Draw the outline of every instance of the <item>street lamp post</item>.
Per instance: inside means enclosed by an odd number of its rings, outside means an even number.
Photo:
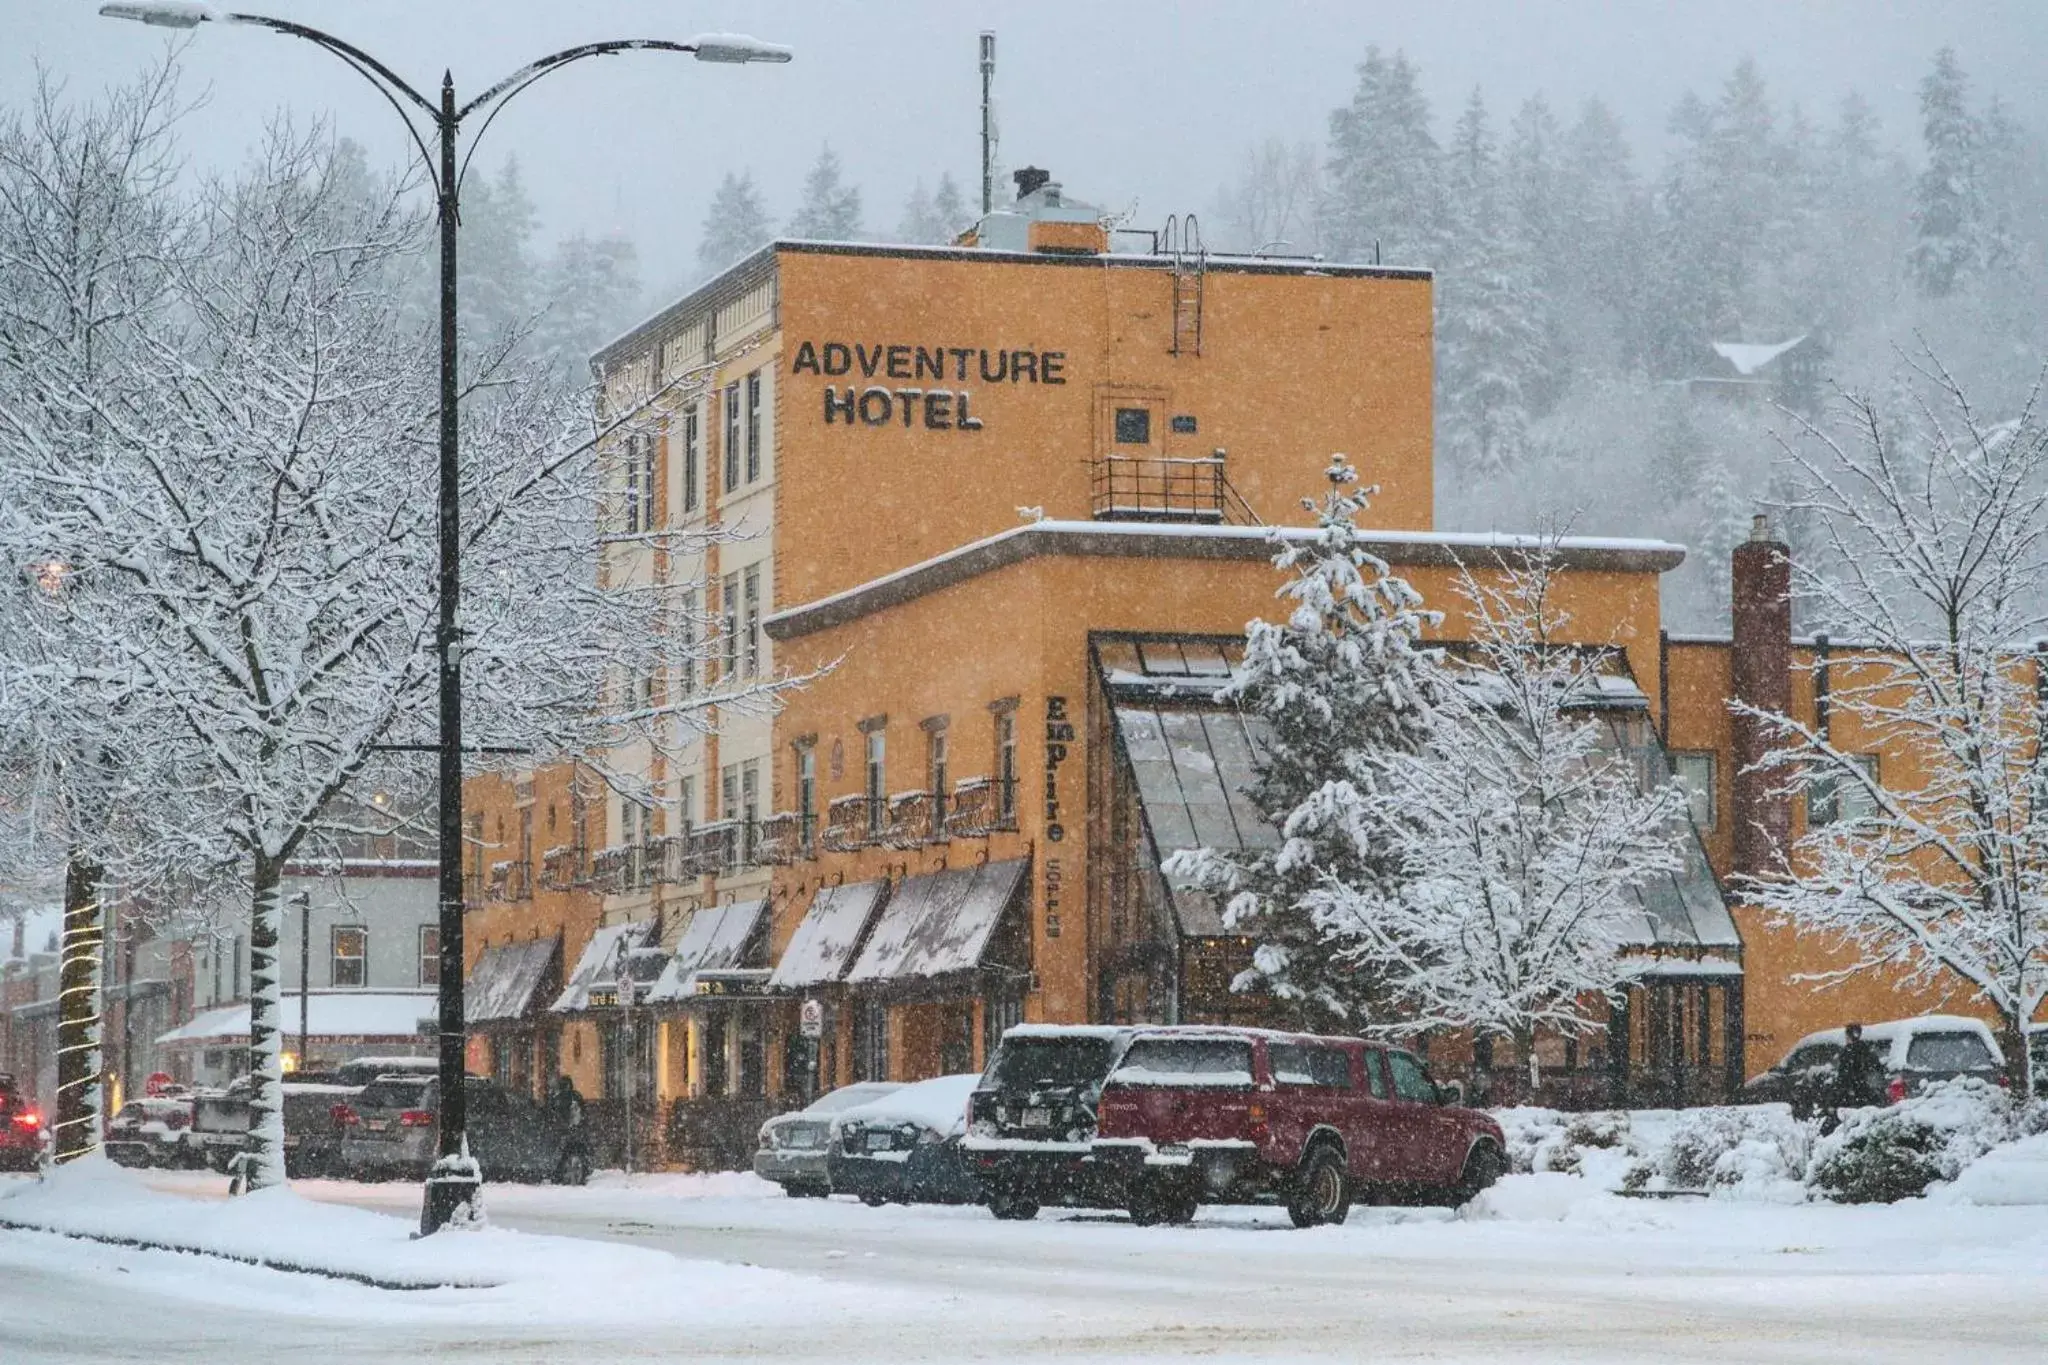
[[[334,54],[373,84],[405,122],[435,190],[440,247],[439,588],[436,640],[439,687],[438,791],[439,1053],[439,1159],[423,1199],[422,1233],[433,1233],[470,1203],[481,1181],[465,1141],[465,1051],[463,922],[460,559],[458,407],[457,248],[460,184],[479,138],[505,102],[553,70],[586,57],[641,50],[689,53],[700,61],[724,63],[788,62],[790,49],[739,35],[703,35],[686,42],[639,38],[584,44],[542,58],[507,76],[464,105],[457,104],[451,73],[445,73],[438,102],[431,102],[379,61],[349,43],[296,22],[175,0],[104,4],[100,14],[178,30],[209,23],[255,26],[311,42]],[[402,98],[427,117],[438,137],[438,155],[430,151]],[[467,154],[458,155],[458,133],[465,118],[484,116]]]

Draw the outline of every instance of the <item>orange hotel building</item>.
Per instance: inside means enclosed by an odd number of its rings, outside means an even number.
[[[735,713],[673,760],[640,754],[660,798],[643,810],[561,764],[472,780],[469,953],[472,1068],[539,1090],[566,1073],[615,1133],[629,1094],[640,1150],[692,1166],[743,1163],[759,1118],[854,1077],[916,1078],[979,1067],[1000,1030],[1015,1021],[1271,1020],[1270,1002],[1228,990],[1250,944],[1226,932],[1213,906],[1164,885],[1157,863],[1175,848],[1271,838],[1241,797],[1257,733],[1209,698],[1252,617],[1274,612],[1273,528],[1302,525],[1334,451],[1374,486],[1372,548],[1445,610],[1460,561],[1482,568],[1516,539],[1433,531],[1431,276],[1425,271],[1206,254],[1167,234],[1118,234],[1035,178],[1021,197],[950,249],[775,241],[633,329],[594,358],[608,406],[659,400],[607,456],[613,512],[640,527],[728,526],[746,533],[695,558],[617,544],[605,571],[659,582],[719,626],[715,663],[650,680],[663,699],[733,678],[816,674],[777,714]],[[1576,538],[1565,543],[1568,608],[1582,640],[1620,648],[1607,723],[1614,742],[1671,763],[1693,790],[1698,837],[1690,870],[1644,896],[1640,942],[1655,964],[1600,1040],[1539,1043],[1555,1098],[1709,1100],[1771,1063],[1798,1034],[1852,1017],[1891,1017],[1938,1003],[1870,976],[1831,996],[1794,979],[1832,960],[1827,949],[1727,902],[1720,878],[1766,857],[1802,820],[1735,778],[1748,744],[1727,708],[1736,693],[1814,706],[1785,605],[1783,548],[1761,538],[1736,554],[1735,640],[1672,639],[1660,629],[1658,580],[1685,552],[1657,542]],[[1471,1052],[1438,1039],[1440,1061],[1455,1071]]]

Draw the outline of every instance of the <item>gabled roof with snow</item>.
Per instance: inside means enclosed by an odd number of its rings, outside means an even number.
[[[412,1039],[422,1035],[421,1023],[436,1016],[438,995],[434,990],[379,991],[365,990],[312,991],[307,998],[308,1037],[324,1039]],[[248,1001],[204,1011],[186,1024],[157,1037],[158,1045],[248,1043],[250,1020]],[[297,1034],[300,993],[284,992],[279,1016],[288,1034]]]
[[[1784,341],[1772,343],[1712,342],[1713,350],[1731,365],[1740,377],[1751,377],[1780,357],[1806,341],[1809,334],[1803,333]]]

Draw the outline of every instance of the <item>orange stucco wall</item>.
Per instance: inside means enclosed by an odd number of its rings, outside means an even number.
[[[995,729],[989,706],[1015,698],[1021,739],[1018,830],[911,850],[871,849],[819,855],[778,871],[774,941],[779,951],[822,883],[925,871],[978,858],[1034,857],[1030,933],[1039,989],[1026,998],[1027,1018],[1067,1022],[1089,1020],[1095,1009],[1095,967],[1086,911],[1086,732],[1090,631],[1161,631],[1236,635],[1254,616],[1275,616],[1279,574],[1263,561],[1047,556],[1000,568],[847,624],[783,642],[780,655],[792,668],[832,667],[791,701],[779,724],[782,735],[816,740],[820,812],[833,797],[859,793],[863,784],[861,720],[887,716],[890,791],[924,786],[923,721],[947,717],[953,779],[992,772]],[[1571,614],[1576,639],[1623,645],[1647,692],[1655,696],[1657,597],[1652,574],[1587,570],[1559,582],[1559,605]],[[1451,568],[1395,566],[1447,616],[1443,637],[1465,637]],[[1054,777],[1063,838],[1048,838],[1047,726],[1062,707],[1078,731]],[[786,742],[775,756],[779,803],[787,805],[796,757]],[[914,1069],[919,1056],[914,1029],[902,1065]]]
[[[1859,955],[1827,936],[1777,919],[1743,903],[1738,889],[1730,887],[1730,899],[1745,946],[1745,1071],[1752,1076],[1778,1061],[1800,1036],[1853,1021],[1874,1022],[1934,1011],[1975,1015],[1996,1026],[1995,1015],[1974,998],[1974,990],[1959,978],[1944,973],[1931,981],[1909,982],[1903,968],[1851,970]],[[1724,879],[1731,873],[1733,810],[1730,710],[1730,642],[1674,642],[1670,649],[1669,747],[1673,752],[1709,752],[1715,756],[1716,822],[1705,836],[1711,862]],[[1862,733],[1853,717],[1837,706],[1832,713],[1833,743],[1846,750],[1878,753],[1881,782],[1909,790],[1926,779],[1911,757]],[[1794,649],[1790,707],[1794,718],[1812,724],[1816,713],[1812,649]],[[1835,690],[1856,685],[1860,675],[1837,661],[1831,671]],[[1791,834],[1795,841],[1806,832],[1804,801],[1794,801]]]
[[[1041,507],[1051,517],[1086,519],[1091,509],[1091,461],[1105,454],[1204,458],[1223,447],[1230,480],[1263,521],[1299,521],[1298,499],[1319,494],[1330,454],[1344,451],[1379,492],[1369,519],[1374,526],[1425,529],[1431,525],[1431,285],[1428,279],[1209,270],[1203,283],[1201,354],[1174,354],[1174,279],[1171,271],[1053,257],[966,259],[783,251],[779,258],[781,338],[776,393],[779,461],[777,605],[785,607],[816,599],[1017,524],[1019,506]],[[927,428],[921,406],[906,427],[899,402],[885,426],[826,414],[826,387],[842,398],[853,387],[944,389],[952,421],[963,389],[980,429]],[[1114,409],[1146,405],[1152,412],[1150,445],[1118,447],[1113,436]],[[835,376],[810,367],[829,343],[867,348],[876,373],[866,377],[856,352],[850,373]],[[983,380],[983,351],[1032,353],[1032,379]],[[944,356],[945,380],[917,376],[916,348],[972,348],[972,357]],[[886,347],[893,345],[906,378],[889,378]],[[1173,432],[1174,416],[1195,418],[1193,434]],[[1059,383],[1043,382],[1049,352]]]

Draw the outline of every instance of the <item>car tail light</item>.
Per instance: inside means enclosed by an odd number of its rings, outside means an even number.
[[[34,1110],[25,1110],[16,1114],[13,1118],[13,1123],[17,1126],[32,1129],[39,1127],[41,1122],[40,1115]]]
[[[1256,1134],[1263,1134],[1267,1127],[1268,1119],[1268,1111],[1264,1102],[1254,1101],[1248,1107],[1247,1116],[1252,1129]]]
[[[192,1120],[189,1112],[182,1110],[174,1110],[165,1117],[166,1128],[174,1131],[188,1127]]]
[[[427,1127],[435,1124],[435,1115],[433,1111],[424,1109],[403,1110],[398,1117],[398,1122],[403,1127]]]
[[[2010,1088],[2010,1078],[2002,1072],[1994,1076],[1995,1083],[2001,1088]]]
[[[1903,1077],[1892,1077],[1888,1083],[1886,1091],[1889,1103],[1897,1103],[1903,1101],[1906,1097],[1906,1083]]]
[[[357,1126],[360,1122],[359,1117],[350,1106],[344,1103],[337,1103],[330,1108],[330,1121],[337,1127]]]

